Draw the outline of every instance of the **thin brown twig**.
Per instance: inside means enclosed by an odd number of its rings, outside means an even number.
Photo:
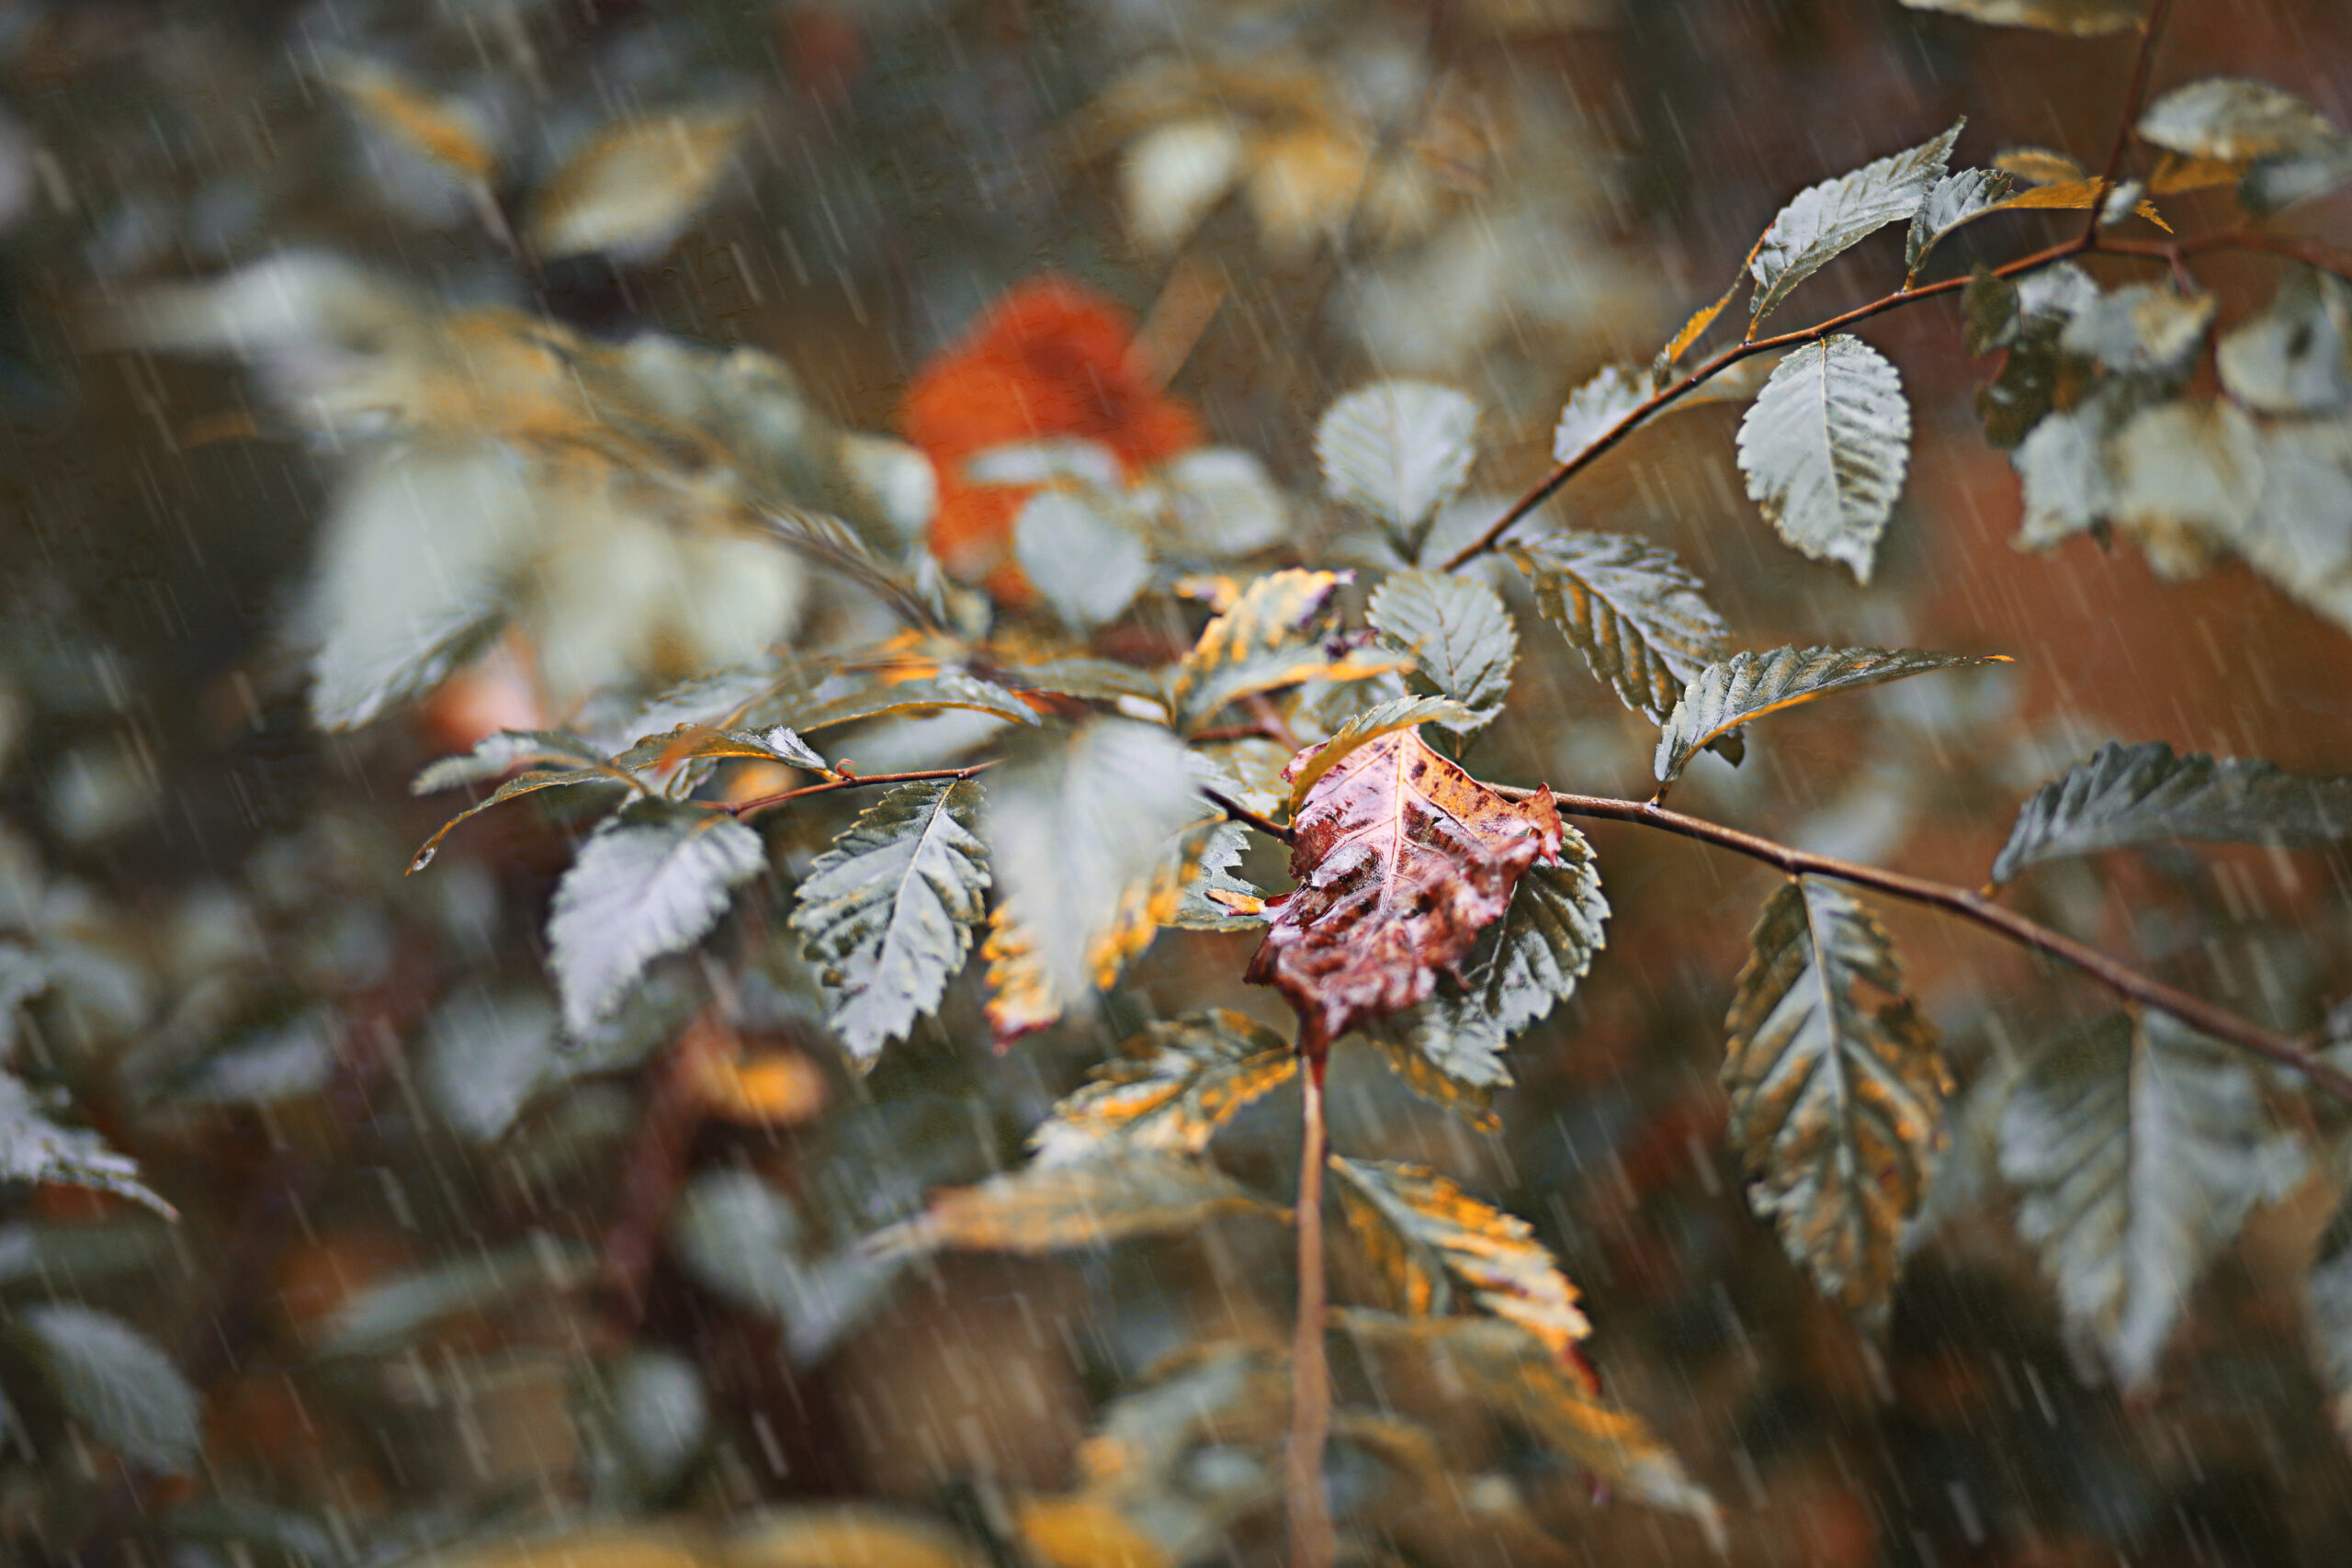
[[[2116,128],[2081,238],[2085,249],[2098,247],[2107,193],[2114,188],[2129,150],[2131,140],[2150,85],[2154,61],[2171,7],[2171,0],[2155,0],[2142,28],[2142,38],[2135,54]]]
[[[744,801],[718,804],[714,808],[740,818],[798,798],[857,787],[943,780],[965,780],[995,765],[995,759],[957,769],[936,769],[871,774],[844,774],[820,783]]]
[[[2145,1005],[2172,1015],[2199,1031],[2299,1074],[2335,1098],[2352,1104],[2352,1077],[2310,1052],[2292,1036],[2266,1028],[2139,972],[2109,955],[1993,902],[1979,892],[1802,850],[1646,802],[1555,794],[1555,807],[1564,815],[1631,823],[1700,840],[1770,864],[1789,874],[1819,876],[1865,887],[1961,916],[2047,956],[2075,967],[2132,1003]],[[1534,792],[1492,786],[1515,796]]]
[[[2295,260],[2315,269],[2352,280],[2352,253],[2312,237],[2273,234],[2261,231],[2242,228],[2220,231],[2178,241],[2140,241],[2103,238],[2097,247],[2101,254],[2170,261],[2232,250],[2278,255]]]
[[[1294,837],[1293,830],[1241,805],[1217,790],[1203,787],[1200,794],[1231,817],[1285,844],[1292,843]]]
[[[1303,1077],[1303,1136],[1296,1213],[1298,1277],[1292,1373],[1292,1422],[1285,1450],[1285,1496],[1289,1560],[1295,1568],[1331,1568],[1337,1560],[1337,1542],[1321,1474],[1332,1408],[1325,1340],[1327,1293],[1321,1207],[1323,1177],[1328,1153],[1323,1092],[1326,1055],[1319,1050],[1306,1054]]]

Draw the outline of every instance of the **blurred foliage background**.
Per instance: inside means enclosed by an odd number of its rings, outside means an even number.
[[[11,1187],[0,1201],[4,1551],[23,1562],[359,1564],[546,1529],[605,1520],[605,1563],[1148,1562],[1023,1534],[1024,1500],[1068,1495],[1109,1400],[1164,1352],[1215,1333],[1280,1337],[1283,1241],[1244,1222],[1063,1260],[877,1261],[857,1239],[1009,1160],[1050,1100],[1149,1018],[1211,1004],[1280,1018],[1238,979],[1250,939],[1199,935],[1154,946],[1105,1010],[994,1054],[971,987],[863,1078],[845,1068],[775,917],[753,900],[722,930],[729,1022],[696,1011],[707,974],[678,962],[583,1045],[556,1054],[538,931],[572,821],[526,807],[469,825],[424,877],[402,874],[447,810],[405,787],[424,762],[545,710],[547,645],[566,639],[647,682],[716,662],[799,586],[757,586],[725,548],[673,568],[574,496],[538,513],[537,620],[425,704],[348,734],[312,728],[289,633],[341,472],[329,421],[305,426],[284,389],[353,384],[255,315],[235,322],[260,379],[221,360],[122,351],[113,312],[142,290],[292,255],[349,257],[442,307],[513,305],[597,343],[649,332],[789,367],[730,409],[817,432],[902,432],[909,383],[1014,284],[1059,273],[1126,305],[1212,442],[1256,453],[1279,485],[1312,490],[1315,415],[1374,373],[1458,384],[1489,411],[1465,531],[1540,475],[1561,398],[1608,357],[1640,358],[1721,286],[1788,193],[1971,115],[1970,143],[2103,152],[2129,48],[1975,27],[1871,0],[1430,0],[1409,3],[611,0],[17,0],[0,7],[0,908],[17,1068],[129,1156],[177,1220],[74,1187]],[[1515,1046],[1498,1136],[1482,1136],[1342,1055],[1333,1112],[1358,1148],[1442,1166],[1534,1224],[1585,1292],[1604,1371],[1724,1502],[1737,1564],[2268,1564],[2339,1562],[2352,1546],[2352,1475],[2290,1303],[2329,1206],[2323,1184],[2263,1213],[2202,1286],[2160,1393],[2126,1402],[2069,1346],[1965,1112],[1882,1343],[1819,1299],[1742,1201],[1716,1080],[1722,1010],[1768,873],[1604,825],[1611,950],[1574,1002]],[[1951,312],[1929,305],[1876,329],[1910,379],[1920,423],[1911,482],[1868,591],[1781,547],[1742,497],[1723,409],[1649,432],[1555,503],[1566,518],[1668,544],[1699,571],[1746,644],[1866,642],[2005,650],[2018,662],[1793,715],[1743,769],[1694,772],[1677,803],[1828,852],[1973,885],[2025,791],[2109,734],[2352,773],[2352,643],[2238,566],[2182,584],[2085,538],[2044,560],[2015,552],[2016,479],[1978,437]],[[2245,852],[2060,868],[2028,907],[2256,1018],[2294,1028],[2352,958],[2346,860]],[[1397,1525],[1402,1561],[1686,1562],[1705,1548],[1683,1524],[1598,1498],[1575,1471],[1464,1434],[1555,1540],[1478,1511]],[[1889,916],[1967,1081],[1988,1082],[2097,1000],[1969,931]],[[2329,0],[2184,4],[2164,59],[2267,77],[2352,118],[2352,11]],[[1494,775],[1600,794],[1645,795],[1650,729],[1589,682],[1548,689],[1534,660],[1488,752]],[[22,1370],[61,1303],[113,1314],[177,1362],[198,1412],[124,1408],[99,1442]],[[1205,1461],[1154,1482],[1166,1556],[1265,1562],[1276,1549]],[[598,128],[648,115],[711,142],[609,194],[564,186]],[[414,327],[377,295],[288,271],[346,359]],[[828,484],[888,521],[901,447],[859,463],[815,435]],[[474,362],[347,406],[413,398],[454,428],[502,417],[458,396],[490,375]],[[1280,1186],[1296,1133],[1251,1111],[1231,1162]],[[2233,312],[2266,299],[2275,265],[2217,256],[2198,270]],[[1878,254],[1823,283],[1822,314],[1900,281]],[[801,865],[831,831],[786,820],[770,844]],[[741,636],[707,611],[722,583],[755,598]],[[380,65],[457,117],[424,130]],[[2014,254],[2017,231],[1956,237],[1962,256]],[[2352,197],[2311,212],[2341,231]]]

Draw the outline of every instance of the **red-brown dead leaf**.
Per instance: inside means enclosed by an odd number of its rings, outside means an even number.
[[[1315,1056],[1351,1027],[1399,1011],[1430,996],[1439,972],[1453,973],[1484,927],[1503,914],[1520,876],[1537,860],[1558,853],[1563,827],[1547,789],[1521,801],[1491,790],[1430,749],[1411,728],[1386,734],[1353,750],[1312,784],[1295,818],[1291,871],[1300,886],[1267,905],[1275,916],[1245,978],[1279,988],[1302,1018],[1301,1050]],[[1312,749],[1294,760],[1285,776],[1308,764]]]

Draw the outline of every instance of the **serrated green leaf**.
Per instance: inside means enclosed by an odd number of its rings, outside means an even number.
[[[2112,1016],[2047,1050],[2026,1070],[2007,1103],[2000,1130],[2001,1174],[2023,1193],[2018,1229],[2041,1253],[2069,1325],[2092,1337],[2128,1389],[2143,1390],[2152,1383],[2192,1285],[2209,1261],[2233,1239],[2255,1206],[2285,1196],[2306,1168],[2301,1149],[2273,1124],[2254,1076],[2220,1044],[2164,1014],[2148,1011],[2137,1025],[2127,1016]]]
[[[1614,365],[1602,368],[1570,395],[1555,429],[1552,452],[1555,463],[1568,463],[1634,414],[1651,394],[1646,377],[1632,367]]]
[[[458,1262],[424,1269],[381,1280],[346,1298],[322,1326],[313,1352],[322,1359],[380,1355],[413,1344],[450,1314],[501,1305],[530,1293],[573,1290],[595,1277],[600,1261],[594,1248],[535,1231],[527,1240]]]
[[[1859,339],[1840,334],[1793,350],[1782,360],[1743,420],[1738,433],[1738,459],[1748,491],[1786,543],[1811,558],[1843,562],[1866,584],[1871,574],[1877,545],[1902,488],[1907,465],[1912,417],[1894,365]]]
[[[1758,920],[1725,1026],[1730,1039],[1722,1076],[1731,1100],[1730,1139],[1755,1180],[1748,1196],[1758,1213],[1775,1219],[1790,1257],[1809,1269],[1824,1293],[1870,1320],[1883,1319],[1891,1299],[1905,1224],[1918,1207],[1931,1160],[1944,1141],[1943,1106],[1951,1080],[1934,1031],[1908,999],[1892,944],[1872,911],[1834,884],[1801,877],[1778,888]]]
[[[791,728],[804,735],[838,725],[885,716],[951,708],[981,712],[1026,727],[1041,723],[1038,714],[1013,693],[995,683],[959,671],[948,670],[928,676],[872,685],[792,714]]]
[[[70,1416],[99,1443],[142,1470],[181,1474],[194,1470],[202,1451],[198,1396],[169,1358],[148,1338],[114,1316],[76,1304],[51,1303],[17,1309],[17,1330]]]
[[[2268,309],[2221,337],[2215,359],[2224,387],[2238,402],[2263,413],[2304,414],[2337,410],[2352,402],[2352,284],[2328,274],[2301,269],[2283,281]]]
[[[1962,170],[1943,176],[1929,188],[1914,216],[1906,239],[1906,276],[1916,277],[1937,243],[1959,228],[1991,210],[2011,191],[2012,176],[1997,169]]]
[[[2024,27],[2079,37],[2098,36],[2138,28],[2145,19],[2148,0],[1900,0],[1909,9],[1953,14],[1989,25]]]
[[[2007,883],[2026,868],[2042,862],[2144,843],[2177,840],[2308,845],[2352,839],[2352,779],[2290,774],[2266,761],[2177,754],[2162,741],[2131,745],[2112,741],[2028,799],[1993,867],[1993,882]]]
[[[1507,546],[1508,554],[1533,586],[1539,609],[1582,652],[1594,675],[1613,689],[1628,706],[1662,723],[1680,696],[1686,682],[1724,654],[1729,628],[1703,597],[1703,584],[1668,550],[1632,537],[1579,532],[1556,534],[1531,544]]]
[[[1293,761],[1290,770],[1290,794],[1286,804],[1289,815],[1295,816],[1317,783],[1356,750],[1385,736],[1433,721],[1457,732],[1476,728],[1478,716],[1459,703],[1445,697],[1407,696],[1386,701],[1356,715],[1311,752]]]
[[[1438,993],[1405,1011],[1367,1024],[1360,1031],[1361,1038],[1382,1053],[1391,1071],[1420,1100],[1462,1116],[1474,1129],[1489,1135],[1500,1133],[1503,1123],[1492,1109],[1493,1096],[1514,1082],[1502,1056],[1507,1042],[1498,1021],[1480,1002],[1442,987]]]
[[[1415,570],[1391,574],[1371,596],[1368,622],[1407,649],[1438,693],[1479,716],[1463,733],[1476,729],[1498,715],[1507,694],[1519,645],[1515,625],[1498,592],[1478,579],[1449,574]]]
[[[2153,145],[2187,156],[2238,164],[2266,158],[2321,154],[2340,149],[2344,137],[2305,100],[2263,81],[2216,77],[2195,82],[2169,91],[2148,106],[2137,127],[2140,137]]]
[[[1213,1009],[1153,1024],[1121,1046],[1121,1055],[1091,1070],[1088,1083],[1058,1102],[1028,1140],[1042,1166],[1145,1150],[1174,1155],[1200,1155],[1220,1129],[1245,1107],[1296,1076],[1297,1055],[1282,1036],[1235,1011]]]
[[[1079,633],[1088,632],[1121,615],[1150,579],[1153,560],[1137,531],[1105,513],[1105,503],[1072,490],[1048,488],[1025,502],[1014,523],[1014,554],[1024,573],[1062,622]]]
[[[1475,457],[1478,406],[1458,390],[1430,383],[1403,379],[1376,382],[1350,392],[1333,403],[1317,423],[1315,445],[1329,497],[1361,510],[1379,521],[1406,558],[1412,560],[1438,512],[1462,487]]]
[[[1758,323],[1803,282],[1847,249],[1881,227],[1913,218],[1932,186],[1940,179],[1963,121],[1932,140],[1803,191],[1776,216],[1749,265],[1758,288],[1751,303],[1751,321]]]
[[[983,895],[990,883],[984,848],[971,831],[981,795],[978,784],[968,780],[911,783],[891,790],[867,809],[812,864],[798,888],[789,924],[803,936],[809,956],[837,997],[831,1025],[858,1061],[870,1062],[888,1041],[904,1036],[916,1019],[934,1010],[948,980],[964,965],[975,930],[985,918]]]
[[[1132,721],[1102,716],[1025,750],[993,773],[983,820],[1007,919],[1017,920],[1053,993],[1066,999],[1087,996],[1096,984],[1096,946],[1120,921],[1131,891],[1146,885],[1162,869],[1170,839],[1209,811],[1195,791],[1183,745],[1168,730]]]
[[[1329,1166],[1339,1177],[1343,1211],[1400,1312],[1409,1317],[1443,1317],[1453,1311],[1457,1282],[1476,1305],[1524,1329],[1558,1359],[1574,1357],[1577,1344],[1590,1336],[1590,1325],[1577,1305],[1577,1292],[1525,1222],[1472,1197],[1453,1182],[1425,1166],[1333,1156]]]
[[[2166,374],[2178,371],[2199,345],[2217,307],[2211,295],[2181,296],[2166,284],[2129,284],[2084,305],[2066,324],[2058,342],[2066,352],[2093,359],[2113,370],[2132,374]]]
[[[578,1035],[616,1010],[653,959],[688,948],[708,931],[727,909],[732,890],[767,868],[760,834],[723,812],[648,800],[634,803],[600,823],[556,888],[547,931],[567,1031]]]
[[[1098,1247],[1138,1235],[1194,1229],[1209,1219],[1241,1214],[1281,1216],[1283,1213],[1203,1160],[1161,1153],[1139,1152],[1054,1165],[1036,1162],[975,1186],[942,1193],[922,1216],[888,1228],[868,1239],[867,1247],[883,1255],[943,1248],[1036,1254]]]
[[[1231,931],[1255,930],[1266,924],[1263,891],[1235,874],[1249,845],[1249,829],[1238,821],[1208,822],[1187,835],[1201,841],[1187,850],[1195,868],[1183,885],[1176,908],[1166,917],[1164,924],[1179,929]]]
[[[110,1147],[97,1132],[62,1126],[47,1115],[28,1085],[11,1074],[0,1071],[0,1182],[51,1183],[87,1188],[127,1198],[171,1219],[178,1216],[175,1209],[139,1179],[137,1162]]]
[[[1762,716],[1836,693],[1934,671],[2007,661],[2007,656],[1970,656],[1909,649],[1814,648],[1801,650],[1786,647],[1764,652],[1742,652],[1705,669],[1690,682],[1663,729],[1655,760],[1657,776],[1663,783],[1678,778],[1693,756],[1713,739]]]

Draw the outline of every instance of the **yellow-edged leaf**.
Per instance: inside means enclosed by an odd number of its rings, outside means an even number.
[[[918,1217],[887,1228],[869,1239],[868,1247],[884,1253],[946,1248],[1028,1254],[1097,1247],[1132,1236],[1196,1227],[1206,1220],[1232,1214],[1283,1215],[1287,1212],[1253,1194],[1203,1160],[1148,1152],[1063,1165],[1032,1164],[974,1186],[944,1192]]]
[[[1050,1165],[1124,1150],[1148,1149],[1175,1154],[1200,1154],[1220,1128],[1245,1106],[1295,1077],[1297,1055],[1282,1037],[1238,1012],[1218,1008],[1153,1024],[1124,1044],[1120,1057],[1092,1069],[1088,1084],[1063,1099],[1029,1139],[1040,1160]]]

